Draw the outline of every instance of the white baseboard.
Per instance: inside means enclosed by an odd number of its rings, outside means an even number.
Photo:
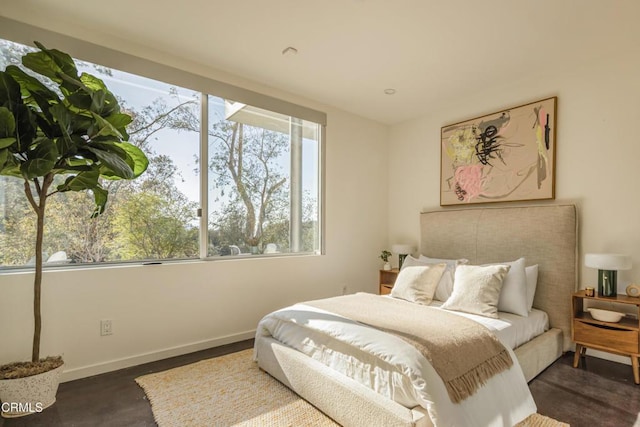
[[[60,382],[65,382],[113,371],[159,360],[203,350],[214,347],[254,338],[256,330],[254,330],[203,341],[136,355],[95,364],[66,370],[62,374]]]

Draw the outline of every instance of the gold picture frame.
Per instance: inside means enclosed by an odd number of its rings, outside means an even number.
[[[440,206],[513,201],[555,199],[556,107],[558,97],[551,97],[461,122],[441,127],[441,179]]]

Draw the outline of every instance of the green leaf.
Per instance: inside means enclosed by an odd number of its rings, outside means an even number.
[[[110,123],[106,119],[95,113],[91,112],[98,129],[93,129],[91,133],[92,133],[91,138],[102,136],[112,136],[118,138],[118,140],[122,140],[122,134]]]
[[[0,98],[3,103],[8,102],[8,104],[4,107],[8,107],[12,110],[14,109],[14,105],[22,103],[21,92],[20,86],[11,75],[4,71],[0,72]]]
[[[114,177],[128,179],[132,179],[134,176],[132,168],[127,163],[124,159],[114,152],[102,150],[91,146],[87,146],[86,149],[96,155],[101,164],[101,173],[107,177],[113,178]]]
[[[13,65],[9,65],[6,70],[20,86],[23,98],[29,98],[36,94],[44,101],[50,103],[60,103],[60,99],[57,94],[46,86],[36,78],[26,73],[21,69]],[[46,103],[38,103],[38,105],[41,109],[45,109]]]
[[[45,52],[52,57],[58,66],[63,70],[65,74],[69,75],[77,79],[77,70],[74,62],[71,56],[64,52],[60,51],[56,49],[47,49],[44,45],[37,41],[34,41],[34,43],[40,50]]]
[[[55,168],[52,172],[52,173],[66,175],[71,173],[75,173],[92,171],[96,170],[96,167],[92,166],[84,165],[80,166],[66,166],[62,168]]]
[[[31,109],[32,115],[47,137],[52,138],[56,136],[55,131],[54,120],[49,110],[52,105],[60,104],[61,101],[56,93],[48,88],[35,78],[27,74],[19,68],[14,66],[8,66],[7,71],[20,85],[24,103],[30,107],[36,107]]]
[[[123,129],[131,123],[133,119],[129,114],[121,113],[114,113],[104,118],[116,128],[119,129]]]
[[[126,127],[134,120],[129,114],[121,113],[114,113],[104,118],[122,134],[124,140],[128,140],[129,136],[126,131]]]
[[[0,150],[0,170],[3,169],[10,153],[9,154],[9,150],[5,149],[1,149],[3,150]]]
[[[72,105],[76,107],[79,110],[89,110],[91,105],[92,101],[91,95],[82,89],[80,88],[66,95],[65,99]]]
[[[18,141],[18,151],[22,152],[26,151],[31,144],[37,133],[37,126],[36,117],[26,105],[22,104],[15,104],[13,112],[16,122],[16,130],[15,134]]]
[[[9,138],[0,138],[0,149],[3,149],[8,147],[12,145],[17,141],[16,138],[11,137]]]
[[[106,95],[105,91],[100,90],[92,93],[91,96],[91,101],[90,111],[102,115],[102,112],[105,106],[105,99]]]
[[[107,91],[105,95],[105,104],[102,111],[102,116],[107,116],[120,113],[120,107],[117,99],[111,92]],[[128,135],[126,138],[128,139]]]
[[[15,117],[9,109],[5,107],[0,107],[0,138],[4,138],[11,137],[15,134],[16,124]]]
[[[70,167],[83,166],[87,166],[93,163],[89,160],[84,158],[68,158],[64,160]]]
[[[107,93],[109,92],[106,86],[102,80],[88,73],[83,73],[80,77],[80,81],[82,85],[79,89],[69,95],[67,99],[79,107],[87,109],[100,115],[104,115]]]
[[[58,157],[58,154],[56,146],[54,142],[47,138],[39,138],[33,142],[35,146],[29,151],[27,151],[27,160],[20,166],[20,170],[25,178],[30,179],[43,176],[50,172],[54,167]]]
[[[35,140],[34,141],[30,152],[26,153],[28,158],[40,158],[54,160],[57,158],[58,154],[56,147],[52,140],[44,137],[40,137]]]
[[[48,49],[36,40],[35,44],[41,51],[27,53],[22,59],[23,65],[28,68],[51,79],[59,84],[63,83],[62,77],[66,75],[77,81],[79,80],[76,67],[74,62],[70,55],[55,49]]]
[[[92,140],[90,146],[106,151],[116,154],[121,158],[126,161],[128,156],[125,150],[118,146],[118,139],[111,136],[106,136],[104,137],[98,137]]]
[[[85,87],[91,91],[98,91],[109,92],[106,86],[102,80],[90,74],[86,73],[82,73],[80,77],[80,81],[85,85]]]
[[[58,104],[51,107],[50,111],[56,122],[64,141],[59,141],[57,147],[60,154],[65,155],[70,149],[74,143],[71,137],[72,127],[72,122],[73,118],[68,109],[61,104]]]
[[[108,198],[108,191],[98,186],[90,190],[93,191],[96,208],[91,216],[92,219],[104,212]]]
[[[37,133],[43,133],[48,139],[53,139],[60,135],[59,129],[58,129],[53,120],[53,117],[49,115],[52,118],[47,119],[44,114],[33,113],[32,117],[34,120],[37,127]]]
[[[54,139],[56,146],[57,150],[60,156],[61,157],[65,157],[69,155],[75,154],[77,152],[76,148],[71,140],[63,137],[59,137]]]
[[[63,184],[61,184],[56,187],[57,191],[62,192],[64,192],[71,191],[71,190],[68,185],[68,183],[76,177],[76,175],[71,175],[66,178]]]
[[[59,74],[60,77],[63,83],[61,83],[59,87],[63,95],[66,97],[73,93],[80,91],[87,91],[82,82],[69,76],[65,74]]]
[[[77,113],[73,107],[69,108],[69,110],[72,115],[72,126],[73,134],[72,138],[74,139],[76,145],[81,145],[87,142],[83,137],[88,136],[88,130],[92,125],[93,121],[90,116],[83,116]]]
[[[22,176],[29,180],[37,177],[41,177],[45,175],[53,169],[55,162],[45,159],[35,159],[29,160],[21,164],[20,169]]]
[[[89,189],[93,189],[98,186],[99,172],[96,170],[91,170],[93,171],[81,172],[76,175],[71,176],[67,178],[64,184],[58,186],[57,189],[62,192],[69,191],[81,191]]]
[[[116,145],[124,150],[133,162],[133,178],[137,178],[143,173],[145,172],[149,164],[149,160],[143,151],[137,147],[129,143],[123,143],[116,143]]]
[[[37,73],[47,77],[59,84],[63,83],[60,75],[63,74],[63,70],[47,52],[43,51],[37,51],[29,53],[22,57],[22,62],[25,67]]]

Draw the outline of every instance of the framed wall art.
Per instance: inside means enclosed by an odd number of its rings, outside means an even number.
[[[441,189],[440,202],[441,206],[510,201],[554,199],[555,194],[556,96],[524,105],[502,110],[492,114],[441,127]]]

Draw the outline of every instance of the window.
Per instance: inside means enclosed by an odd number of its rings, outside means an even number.
[[[175,85],[95,64],[76,60],[79,70],[91,73],[102,79],[134,120],[128,129],[130,141],[145,151],[150,161],[148,171],[135,181],[114,181],[103,184],[109,189],[109,201],[105,213],[94,219],[89,218],[94,208],[91,194],[70,192],[57,194],[48,201],[45,229],[45,265],[65,263],[93,263],[210,258],[264,254],[318,253],[320,249],[320,204],[321,124],[289,115],[217,96],[201,89]],[[23,180],[0,176],[0,268],[24,266],[34,262],[35,218],[23,193]],[[21,56],[31,48],[0,38],[0,65],[3,69],[9,64],[19,64]],[[239,98],[251,93],[213,81],[225,94],[237,92]]]
[[[209,209],[208,226],[209,231],[207,251],[208,256],[239,254],[315,252],[319,250],[318,232],[319,216],[319,126],[314,123],[209,95],[208,100],[208,166],[209,180],[208,205]]]

